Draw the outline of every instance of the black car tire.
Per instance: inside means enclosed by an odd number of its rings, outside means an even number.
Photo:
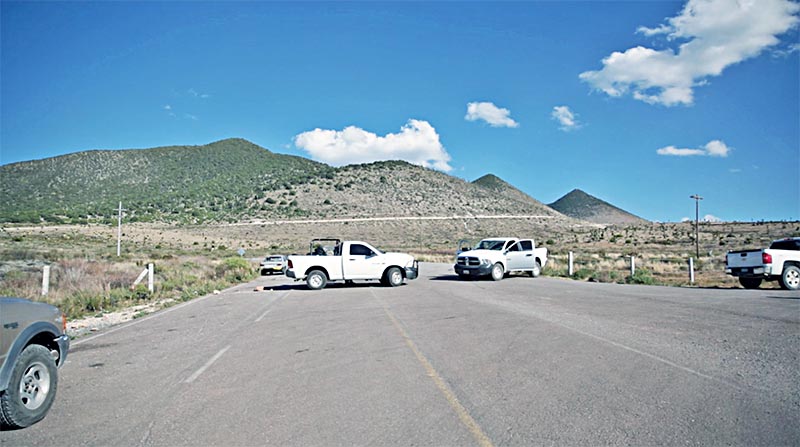
[[[746,289],[757,289],[760,285],[762,281],[762,278],[744,277],[739,277],[739,281],[742,286]]]
[[[783,289],[790,290],[796,290],[800,289],[800,268],[794,265],[784,266],[784,270],[779,280],[780,285]]]
[[[498,263],[495,263],[492,268],[490,277],[491,276],[492,280],[497,281],[499,281],[503,279],[505,275],[504,269],[502,264]]]
[[[542,270],[540,262],[538,261],[539,260],[535,261],[534,269],[530,272],[530,276],[535,278],[539,276],[540,276]]]
[[[323,271],[317,270],[313,270],[307,274],[306,280],[307,286],[312,290],[321,290],[326,286],[327,282],[327,277]]]
[[[12,429],[25,428],[39,421],[45,417],[53,402],[56,394],[58,381],[56,364],[48,349],[41,345],[33,344],[25,348],[17,359],[12,372],[9,384],[9,388],[0,395],[0,427]]]
[[[387,286],[394,287],[400,286],[403,282],[403,277],[402,273],[398,267],[392,267],[386,271],[385,276],[385,283]]]

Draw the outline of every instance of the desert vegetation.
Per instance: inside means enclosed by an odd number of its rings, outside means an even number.
[[[532,218],[504,219],[475,218],[471,219],[404,220],[392,219],[377,221],[293,222],[289,221],[255,224],[200,226],[129,224],[124,227],[122,257],[116,257],[116,228],[110,225],[7,226],[0,230],[0,294],[45,301],[58,305],[72,318],[99,314],[124,307],[146,303],[169,305],[254,278],[258,260],[268,253],[304,253],[310,235],[333,235],[346,239],[366,240],[385,250],[410,252],[422,261],[452,262],[458,240],[465,239],[475,241],[488,236],[511,235],[536,238],[537,244],[548,247],[550,262],[543,272],[545,276],[569,277],[567,269],[569,251],[574,254],[574,280],[639,284],[689,286],[688,259],[695,257],[694,230],[692,223],[615,226],[581,225],[568,226],[545,219]],[[724,256],[727,250],[764,247],[777,238],[800,235],[800,222],[757,222],[753,223],[703,223],[700,230],[700,259],[695,259],[696,287],[738,287],[738,281],[724,274]],[[155,291],[151,294],[145,286],[129,288],[134,279],[151,261],[155,266]],[[43,265],[51,265],[50,293],[44,297],[40,296]],[[630,256],[636,259],[635,275],[630,274]],[[245,249],[244,257],[237,254],[239,249]],[[763,287],[778,287],[774,283]]]
[[[146,304],[149,311],[174,304],[252,279],[256,274],[255,265],[249,260],[239,257],[231,250],[225,249],[182,251],[162,245],[116,257],[115,245],[103,239],[75,232],[54,234],[29,234],[10,237],[5,231],[0,238],[0,295],[23,297],[56,305],[72,319],[104,313],[128,307]],[[154,290],[150,292],[145,283],[132,287],[133,282],[148,263],[153,263],[155,275]],[[42,297],[43,269],[45,265],[50,266],[49,293]]]

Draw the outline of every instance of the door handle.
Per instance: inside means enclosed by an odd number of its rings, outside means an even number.
[[[527,254],[526,257],[532,257],[532,254]]]

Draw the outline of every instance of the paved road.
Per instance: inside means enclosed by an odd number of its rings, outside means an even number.
[[[422,264],[422,278],[395,289],[374,285],[336,286],[313,292],[282,277],[268,278],[196,300],[76,342],[62,373],[57,400],[46,420],[25,430],[0,433],[0,444],[40,446],[113,445],[459,445],[799,445],[800,439],[800,296],[798,292],[669,288],[585,283],[549,278],[512,277],[497,283],[489,281],[459,282],[445,264]],[[268,285],[275,290],[254,292],[256,285]]]

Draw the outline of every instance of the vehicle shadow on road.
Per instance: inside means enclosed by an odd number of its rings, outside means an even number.
[[[375,281],[376,282],[364,282],[342,283],[328,283],[323,290],[336,289],[347,289],[370,288],[387,288],[379,282]],[[296,284],[284,284],[273,286],[265,286],[257,288],[256,291],[292,291],[296,290],[303,291],[311,291],[305,283],[298,283]],[[403,283],[397,287],[402,287],[407,285],[407,283]]]
[[[794,294],[789,294],[781,296],[782,295],[769,295],[764,298],[767,298],[771,299],[790,300],[800,300],[800,293],[792,293]]]
[[[449,274],[451,275],[442,275],[428,278],[431,280],[436,281],[456,281],[454,282],[462,281],[458,276],[454,274]]]

